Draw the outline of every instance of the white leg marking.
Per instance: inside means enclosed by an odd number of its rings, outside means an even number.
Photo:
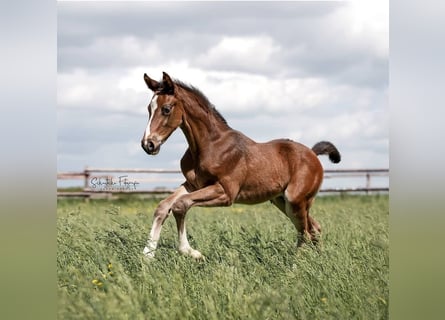
[[[143,254],[148,258],[154,258],[155,253],[158,243],[160,237],[160,233],[162,228],[162,222],[155,218],[153,224],[152,228],[150,232],[149,239],[148,238],[145,248],[144,246]]]
[[[158,241],[153,240],[149,239],[143,251],[143,254],[148,258],[154,258],[156,247],[157,249],[157,245]]]
[[[285,205],[285,212],[288,217],[292,220],[293,215],[292,208],[292,207],[288,199],[287,191],[286,189],[284,193]]]
[[[171,205],[181,196],[188,193],[188,192],[184,186],[181,186],[169,197],[164,200],[162,204],[159,205],[157,211],[162,205],[163,210],[167,210],[157,217],[154,217],[152,226],[146,246],[144,247],[143,254],[148,258],[154,258],[156,250],[160,236],[163,221],[167,218]]]
[[[196,259],[204,259],[204,257],[199,251],[192,248],[189,243],[187,238],[187,234],[185,224],[185,222],[184,222],[182,230],[179,230],[178,233],[179,241],[179,245],[178,250],[181,254],[190,256]]]

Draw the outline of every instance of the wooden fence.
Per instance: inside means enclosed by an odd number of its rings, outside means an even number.
[[[180,170],[151,169],[143,169],[87,168],[80,172],[60,172],[57,174],[58,186],[57,197],[83,197],[87,198],[98,197],[110,197],[114,195],[125,194],[137,194],[154,196],[160,194],[168,194],[173,192],[174,188],[184,181]],[[329,187],[331,186],[323,187],[319,192],[328,193],[352,193],[389,192],[389,169],[340,169],[336,170],[324,170],[324,185],[334,179],[337,181],[342,178],[357,179],[362,180],[362,185],[357,186]],[[59,182],[66,180],[77,181],[82,184],[76,187],[64,186],[59,186]],[[379,177],[383,177],[386,181],[383,186],[373,186],[373,181]],[[169,185],[175,185],[175,187],[159,187],[159,185]],[[169,175],[173,176],[173,178],[165,178]],[[158,186],[154,187],[155,182]]]

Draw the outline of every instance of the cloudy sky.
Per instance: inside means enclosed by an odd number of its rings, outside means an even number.
[[[258,141],[287,137],[310,146],[321,140],[333,141],[342,154],[342,163],[333,165],[323,158],[324,168],[385,168],[389,166],[388,57],[388,1],[354,2],[143,2],[104,2],[58,1],[58,171],[78,171],[85,167],[144,168],[178,169],[180,159],[186,148],[186,142],[180,129],[165,143],[158,156],[149,156],[140,148],[140,141],[147,122],[147,105],[152,95],[143,81],[144,72],[157,80],[164,70],[173,77],[198,87],[225,117],[231,126]]]

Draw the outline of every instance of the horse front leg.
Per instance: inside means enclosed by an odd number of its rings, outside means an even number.
[[[181,214],[174,214],[175,219],[177,224],[178,237],[179,241],[178,250],[180,254],[186,255],[198,260],[203,260],[205,259],[203,255],[197,250],[193,249],[190,245],[188,241],[185,223],[185,215]]]
[[[231,205],[233,201],[231,199],[225,192],[223,187],[219,184],[215,184],[179,197],[172,206],[171,209],[176,220],[178,233],[179,243],[178,250],[181,254],[190,256],[196,259],[205,259],[203,255],[199,251],[192,248],[188,242],[185,221],[185,217],[188,210],[193,206],[227,206]]]
[[[162,226],[169,214],[171,206],[177,199],[183,195],[189,193],[182,184],[175,192],[160,202],[156,209],[154,213],[154,217],[152,227],[146,245],[143,250],[144,256],[148,258],[154,258],[155,252],[157,247],[161,232]]]

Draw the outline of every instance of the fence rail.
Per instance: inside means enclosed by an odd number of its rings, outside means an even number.
[[[91,168],[87,167],[83,171],[77,172],[59,172],[57,175],[58,186],[57,197],[82,197],[86,198],[97,197],[110,197],[117,194],[130,194],[153,195],[173,193],[174,188],[164,187],[153,187],[153,183],[173,184],[178,186],[184,179],[180,170],[153,169],[129,168]],[[372,183],[376,177],[385,177],[389,179],[389,169],[328,169],[324,171],[324,184],[328,181],[335,179],[337,181],[341,178],[356,178],[363,179],[364,185],[358,186],[354,186],[334,187],[330,186],[322,187],[320,192],[327,193],[352,193],[389,192],[389,181],[383,186],[373,186]],[[70,180],[82,181],[81,186],[74,188],[67,186],[59,186],[59,181]],[[165,175],[177,175],[177,178],[166,178]],[[126,174],[134,174],[140,176],[129,178]],[[152,184],[144,189],[143,185]]]

